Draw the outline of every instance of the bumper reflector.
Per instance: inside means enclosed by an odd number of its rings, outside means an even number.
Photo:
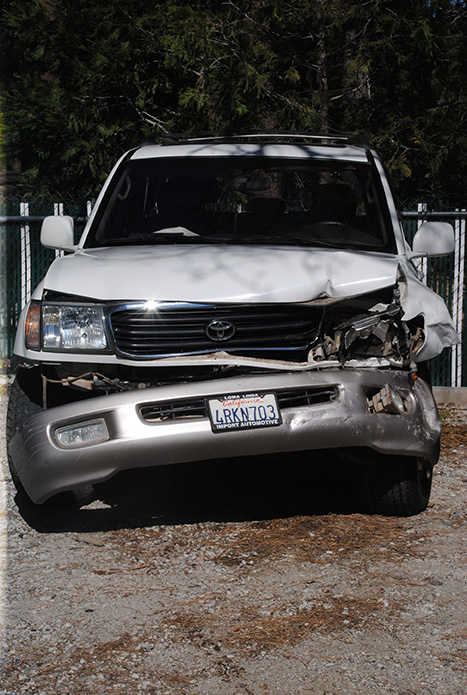
[[[106,424],[103,418],[98,419],[81,423],[77,423],[56,429],[54,435],[57,443],[60,447],[68,449],[89,446],[104,442],[110,438]]]

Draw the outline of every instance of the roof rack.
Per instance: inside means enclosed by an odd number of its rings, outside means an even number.
[[[155,144],[169,145],[178,144],[196,144],[207,143],[214,144],[234,141],[240,143],[255,143],[265,141],[282,143],[307,144],[340,147],[350,145],[370,149],[370,144],[363,134],[343,133],[316,133],[292,131],[270,131],[234,132],[224,131],[222,132],[195,132],[167,134],[158,134],[141,144]]]

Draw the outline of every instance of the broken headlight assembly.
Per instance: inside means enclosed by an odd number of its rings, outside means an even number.
[[[400,304],[398,291],[395,287],[390,301],[376,301],[374,296],[361,297],[356,300],[342,302],[329,311],[324,320],[323,332],[324,338],[323,342],[317,350],[311,351],[316,354],[321,350],[323,358],[338,359],[342,365],[353,359],[379,358],[396,367],[409,366],[424,343],[423,317],[419,316],[407,322],[402,319],[403,311]]]
[[[57,351],[62,350],[95,352],[108,350],[109,346],[105,324],[104,306],[92,304],[63,304],[32,301],[27,312],[25,328],[25,338],[27,348],[33,350]]]

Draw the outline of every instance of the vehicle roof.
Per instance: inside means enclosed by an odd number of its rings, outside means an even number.
[[[368,162],[368,149],[352,145],[317,145],[302,143],[298,144],[282,143],[268,141],[251,143],[235,142],[211,142],[207,140],[193,143],[154,145],[144,145],[133,152],[130,158],[134,160],[157,158],[202,157],[264,157],[304,159],[309,158],[327,160],[335,160],[354,162]]]

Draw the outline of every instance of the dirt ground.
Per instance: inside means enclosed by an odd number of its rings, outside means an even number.
[[[1,484],[6,496],[3,511],[2,605],[4,634],[0,695],[119,695],[124,694],[173,695],[466,695],[467,614],[464,525],[467,511],[467,408],[443,406],[443,449],[435,474],[432,498],[428,511],[410,519],[363,515],[355,482],[357,471],[342,467],[327,454],[206,463],[127,473],[97,488],[97,500],[79,510],[64,506],[35,508],[16,496],[8,477],[3,444],[5,397],[1,410]]]

